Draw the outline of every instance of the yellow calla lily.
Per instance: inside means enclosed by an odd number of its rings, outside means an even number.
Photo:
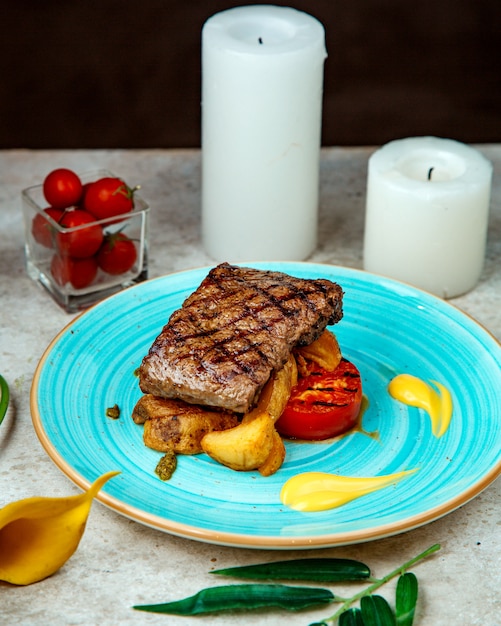
[[[56,572],[75,552],[83,535],[93,499],[105,483],[120,472],[114,471],[105,474],[98,478],[84,494],[66,497],[32,497],[8,504],[0,510],[0,580],[19,585],[27,585],[42,580]]]

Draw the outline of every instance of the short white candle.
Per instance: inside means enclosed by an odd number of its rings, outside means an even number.
[[[218,261],[275,260],[303,260],[313,252],[317,241],[319,166],[323,77],[323,66],[326,55],[324,28],[318,20],[302,12],[286,7],[257,5],[230,9],[212,16],[202,29],[202,233],[206,252]]]
[[[403,281],[445,298],[450,298],[467,292],[477,284],[484,264],[492,172],[492,164],[476,149],[453,140],[433,137],[418,137],[392,141],[374,153],[369,159],[364,250],[364,269]]]

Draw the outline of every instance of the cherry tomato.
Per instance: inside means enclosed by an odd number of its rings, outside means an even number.
[[[97,257],[97,261],[100,268],[107,273],[113,275],[120,275],[130,270],[133,266],[137,258],[137,253],[135,244],[131,239],[122,233],[119,232],[114,234],[106,236],[105,240],[98,253]]]
[[[360,374],[355,365],[344,358],[332,373],[315,366],[309,375],[299,379],[297,385],[293,388],[288,402],[282,415],[276,423],[276,428],[281,435],[291,438],[311,440],[321,440],[339,435],[351,429],[356,425],[362,402],[362,388]]]
[[[73,230],[66,232],[59,232],[56,237],[59,252],[64,255],[80,258],[88,257],[94,255],[100,247],[104,237],[102,228],[99,224],[95,224],[95,218],[86,211],[79,209],[73,209],[65,212],[59,223],[62,227]],[[87,223],[92,225],[85,227]]]
[[[49,173],[45,179],[43,185],[43,192],[46,200],[52,207],[62,209],[75,205],[79,202],[82,192],[82,184],[78,175],[69,169],[59,168]]]
[[[42,213],[37,213],[32,222],[32,235],[37,242],[45,247],[50,248],[54,248],[54,240],[56,233],[56,229]],[[63,210],[50,207],[43,210],[51,219],[57,222],[63,217]]]
[[[69,283],[76,289],[81,289],[90,285],[96,277],[98,269],[97,261],[94,256],[80,259],[57,255],[53,256],[51,263],[51,272],[57,284],[63,286]]]
[[[85,210],[85,197],[87,190],[92,183],[88,182],[82,185],[82,191],[81,196],[77,205],[77,208],[84,210]]]
[[[86,191],[84,202],[85,209],[91,213],[98,219],[103,219],[117,216],[131,211],[133,207],[133,197],[134,189],[129,188],[122,180],[112,177],[104,177],[89,185]]]

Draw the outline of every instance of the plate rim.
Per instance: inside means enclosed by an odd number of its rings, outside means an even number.
[[[389,523],[364,529],[306,536],[251,535],[198,527],[176,521],[150,513],[127,503],[101,490],[95,499],[119,514],[144,525],[182,538],[231,547],[262,549],[315,549],[357,544],[403,533],[435,521],[456,510],[476,497],[501,475],[501,458],[472,485],[452,498],[423,512]],[[187,275],[210,270],[215,264],[177,271],[149,279],[110,296],[81,312],[66,324],[53,338],[41,356],[34,373],[30,391],[30,411],[35,432],[44,450],[59,469],[75,484],[86,491],[92,483],[72,467],[57,449],[44,429],[37,401],[40,377],[45,364],[55,345],[73,326],[92,311],[131,290],[138,291],[150,284],[176,276]],[[453,309],[460,317],[464,316],[479,331],[492,339],[501,348],[501,343],[493,333],[471,315],[461,309],[453,303],[401,281],[355,268],[314,262],[262,262],[234,263],[236,265],[266,269],[271,266],[281,266],[286,273],[288,267],[303,266],[320,271],[327,268],[330,274],[340,269],[343,273],[363,275],[365,281],[373,279],[380,285],[386,284],[410,290],[414,294],[423,294],[441,307]]]

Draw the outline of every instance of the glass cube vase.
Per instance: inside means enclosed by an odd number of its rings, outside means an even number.
[[[25,229],[25,257],[27,274],[35,281],[41,284],[58,304],[69,313],[78,312],[123,289],[145,280],[148,276],[148,228],[149,206],[135,191],[133,195],[134,206],[131,212],[71,228],[64,228],[45,211],[49,206],[44,197],[42,184],[22,190],[22,205]],[[125,271],[118,273],[110,273],[102,269],[98,262],[99,249],[95,254],[83,257],[75,258],[68,254],[65,243],[71,237],[85,237],[85,229],[102,229],[103,243],[125,238],[135,246],[135,259],[133,265]],[[93,182],[105,177],[120,178],[106,169],[79,175],[83,185]],[[75,208],[64,209],[69,212]]]

